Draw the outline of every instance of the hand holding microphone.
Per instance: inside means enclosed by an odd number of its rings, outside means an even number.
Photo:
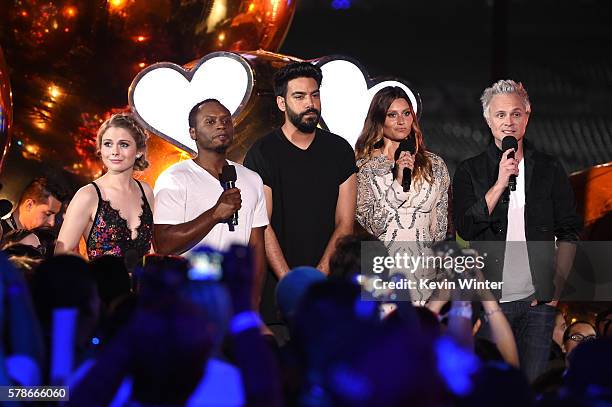
[[[505,188],[509,187],[511,191],[516,191],[516,177],[519,173],[518,168],[518,160],[515,159],[515,153],[518,149],[518,143],[515,137],[507,136],[502,141],[502,147],[503,153],[499,165],[498,178],[497,183]]]
[[[414,155],[416,150],[416,144],[414,135],[410,135],[408,139],[404,139],[400,143],[394,154],[395,162],[394,174],[396,179],[402,186],[404,192],[408,192],[410,190],[412,174],[415,159]]]
[[[214,215],[216,218],[227,222],[230,231],[234,231],[234,226],[238,225],[238,211],[241,207],[241,199],[240,190],[234,186],[237,179],[235,167],[231,165],[225,165],[220,176],[220,180],[223,186],[224,191],[219,198],[215,207]]]
[[[507,184],[511,192],[516,190],[516,177],[518,174],[518,162],[515,158],[515,154],[518,150],[518,142],[516,138],[512,136],[507,136],[502,139],[502,151],[505,153],[509,151],[509,153],[505,155],[508,159],[512,159],[515,165],[515,171],[509,176]],[[500,164],[500,171],[501,169],[501,162]]]
[[[410,187],[411,172],[414,168],[415,157],[407,151],[402,151],[396,161],[397,174],[397,178],[398,183],[404,187],[406,183],[405,180],[406,179],[408,186],[408,191]]]

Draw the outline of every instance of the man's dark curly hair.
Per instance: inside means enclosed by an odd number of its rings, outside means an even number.
[[[274,86],[275,96],[286,97],[287,89],[287,85],[290,80],[303,77],[315,79],[319,87],[322,81],[322,72],[320,68],[308,62],[293,62],[284,66],[274,74]]]

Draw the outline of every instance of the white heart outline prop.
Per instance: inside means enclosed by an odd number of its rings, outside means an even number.
[[[381,89],[388,86],[397,86],[406,91],[417,116],[420,117],[422,108],[420,95],[411,89],[407,83],[397,78],[381,79],[371,79],[365,69],[354,59],[339,55],[320,58],[311,62],[320,67],[323,73],[323,80],[320,88],[321,102],[321,112],[322,122],[329,131],[343,137],[354,147],[357,140],[362,131],[364,122],[373,96]]]
[[[168,62],[155,63],[140,71],[131,84],[128,91],[129,104],[137,119],[147,130],[161,137],[172,144],[195,155],[197,151],[196,143],[189,135],[188,115],[192,107],[200,101],[210,98],[218,99],[231,113],[234,121],[245,107],[251,96],[254,85],[254,73],[252,68],[242,56],[231,52],[220,51],[208,54],[202,58],[190,69],[186,69],[179,65]]]

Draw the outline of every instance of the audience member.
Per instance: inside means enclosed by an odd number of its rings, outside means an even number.
[[[283,320],[288,321],[292,318],[301,301],[308,290],[310,286],[318,282],[325,281],[325,275],[317,269],[312,267],[305,266],[292,269],[279,283],[276,288],[276,301]]]
[[[596,338],[596,332],[594,327],[588,322],[579,320],[574,322],[567,327],[563,335],[563,345],[566,356],[566,360],[575,348],[582,343]]]
[[[0,379],[3,385],[9,385],[8,378],[14,384],[29,386],[43,384],[42,376],[45,354],[43,340],[27,285],[23,275],[8,262],[4,254],[0,253]]]
[[[22,229],[31,230],[40,227],[48,227],[52,228],[55,226],[56,216],[61,210],[62,202],[66,197],[66,193],[61,186],[44,177],[38,177],[31,181],[24,189],[19,199],[17,207],[8,219],[3,219],[0,223],[5,235],[11,230]]]
[[[608,337],[598,339],[585,341],[574,349],[569,356],[569,367],[564,378],[564,388],[570,398],[575,400],[577,405],[600,406],[612,404],[612,365],[610,362],[612,359],[612,339]]]
[[[86,261],[79,257],[68,255],[62,255],[43,261],[34,274],[30,285],[35,308],[50,355],[49,360],[50,364],[48,374],[52,383],[61,384],[71,375],[74,369],[89,357],[89,346],[92,334],[97,326],[100,310],[100,302],[94,278],[87,265]]]

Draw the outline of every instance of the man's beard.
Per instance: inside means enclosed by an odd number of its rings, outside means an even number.
[[[320,116],[320,111],[314,108],[311,108],[303,112],[298,114],[296,113],[287,106],[287,115],[291,123],[301,132],[306,133],[310,133],[314,132],[319,122]],[[304,116],[309,113],[315,113],[315,117],[307,119],[303,122]]]
[[[219,154],[225,154],[228,148],[229,148],[229,144],[225,145],[222,145],[214,147],[206,148],[209,150]]]
[[[225,154],[228,149],[232,143],[233,139],[228,142],[224,144],[220,145],[213,145],[214,141],[208,141],[206,145],[203,143],[199,144],[201,149],[205,150],[219,154]],[[200,137],[198,134],[198,138]]]

